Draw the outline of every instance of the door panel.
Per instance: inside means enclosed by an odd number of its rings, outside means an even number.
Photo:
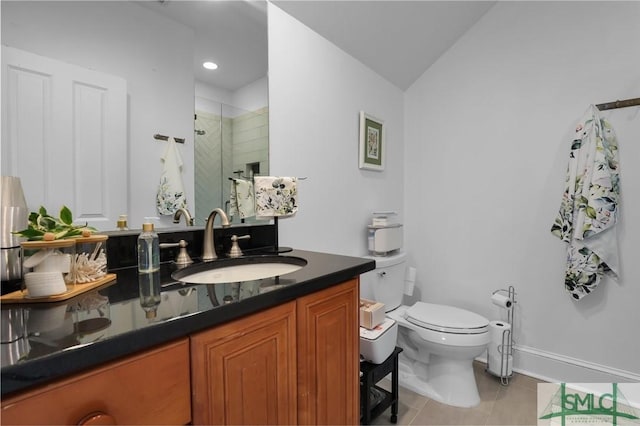
[[[13,48],[2,46],[2,166],[3,174],[20,177],[30,211],[36,211],[42,204],[55,216],[64,204],[71,209],[77,222],[86,222],[100,229],[114,228],[118,215],[128,212],[127,147],[127,85],[124,79],[73,65]]]

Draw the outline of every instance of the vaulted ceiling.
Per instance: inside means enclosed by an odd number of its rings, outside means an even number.
[[[358,60],[404,91],[421,75],[494,5],[496,1],[368,0],[270,0],[277,6]],[[193,28],[196,35],[194,66],[196,78],[221,88],[234,90],[265,75],[267,70],[266,5],[265,1],[209,1],[161,0],[156,2],[142,1],[138,3]],[[214,74],[205,74],[201,65],[204,57],[219,58],[221,68]]]
[[[492,7],[495,1],[403,1],[396,0],[358,1],[298,0],[272,0],[273,3],[336,45],[403,90],[407,89],[432,64],[447,50]]]

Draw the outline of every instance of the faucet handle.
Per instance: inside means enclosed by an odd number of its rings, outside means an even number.
[[[186,248],[188,244],[186,241],[181,239],[178,243],[161,243],[159,248],[165,248],[180,247],[180,251],[175,260],[176,265],[187,265],[193,263],[193,261],[187,252]]]
[[[238,237],[237,235],[233,235],[231,236],[232,246],[228,254],[229,258],[234,258],[239,257],[243,255],[243,253],[240,248],[238,242],[238,240],[245,239],[251,239],[250,235],[245,235]]]

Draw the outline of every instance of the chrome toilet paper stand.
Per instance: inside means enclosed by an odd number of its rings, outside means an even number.
[[[500,289],[493,292],[492,295],[499,293],[506,293],[507,297],[511,301],[511,305],[507,309],[507,318],[506,322],[510,325],[509,329],[503,330],[502,335],[501,343],[498,347],[498,351],[501,355],[500,360],[500,374],[493,373],[490,368],[490,358],[487,354],[487,366],[486,371],[495,376],[500,377],[502,385],[506,386],[513,374],[507,374],[509,371],[509,359],[513,360],[513,349],[515,342],[513,338],[514,320],[514,314],[516,301],[515,296],[515,288],[509,285],[508,289]]]

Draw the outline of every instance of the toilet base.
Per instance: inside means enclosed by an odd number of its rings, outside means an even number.
[[[475,378],[472,362],[468,360],[453,360],[444,358],[437,355],[431,354],[428,365],[419,361],[415,361],[401,354],[399,358],[399,381],[401,386],[441,403],[453,406],[467,408],[476,406],[480,403],[480,399]]]

